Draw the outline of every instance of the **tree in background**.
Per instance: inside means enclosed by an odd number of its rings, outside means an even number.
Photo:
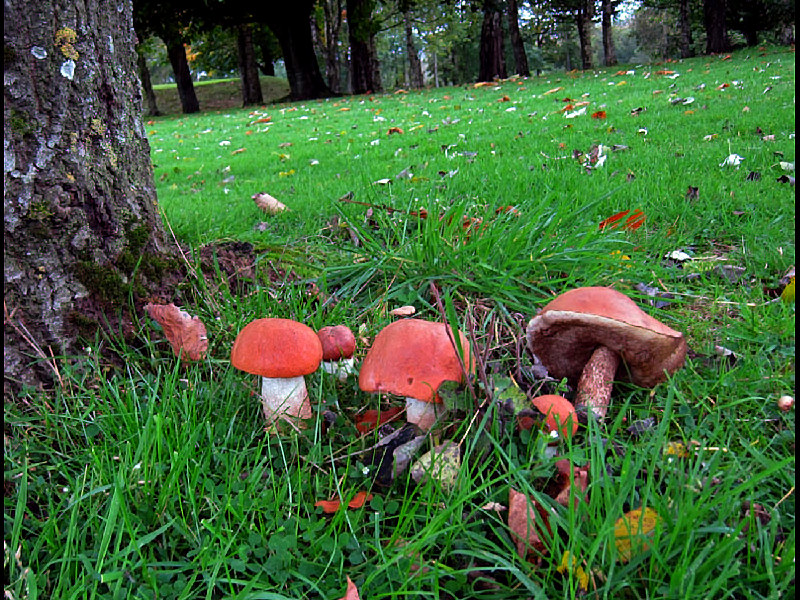
[[[526,53],[519,26],[519,10],[517,0],[507,0],[507,17],[508,29],[514,57],[517,74],[524,77],[530,76],[530,70]]]
[[[405,47],[408,66],[408,84],[411,88],[416,89],[422,88],[424,84],[422,69],[422,65],[414,41],[414,32],[412,10],[414,4],[414,0],[399,0],[399,7],[402,17],[405,40]]]
[[[379,28],[378,23],[374,14],[375,0],[347,0],[346,4],[348,29],[350,49],[350,77],[352,93],[357,94],[382,91],[382,86],[375,42],[375,36]]]
[[[706,34],[706,54],[729,52],[731,48],[727,30],[727,0],[704,0],[703,6],[704,12],[704,22]]]
[[[259,71],[256,58],[252,32],[252,26],[248,23],[239,23],[237,26],[237,46],[238,62],[242,91],[243,106],[263,103],[263,98],[259,76]]]
[[[155,258],[167,250],[166,236],[158,209],[148,142],[141,120],[142,106],[137,70],[131,3],[94,0],[6,0],[4,7],[4,139],[5,155],[4,186],[4,392],[12,395],[23,386],[48,386],[59,378],[55,357],[84,352],[76,346],[80,333],[100,319],[113,318],[134,293],[159,277],[166,262]]]
[[[186,54],[184,32],[191,20],[189,9],[180,2],[166,4],[152,0],[135,0],[134,9],[134,26],[137,33],[143,40],[153,35],[159,37],[165,44],[169,60],[172,67],[183,113],[188,114],[200,111],[199,101],[196,96]]]
[[[612,66],[617,64],[617,60],[612,29],[612,19],[618,4],[618,0],[601,0],[602,28],[602,37],[604,56],[604,66]]]
[[[483,0],[483,22],[481,30],[480,43],[478,80],[483,82],[507,78],[507,73],[505,61],[504,34],[502,27],[502,16],[500,0]]]

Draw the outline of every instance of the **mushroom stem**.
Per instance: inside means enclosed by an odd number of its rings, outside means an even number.
[[[272,423],[283,416],[293,419],[307,419],[312,416],[312,412],[304,377],[299,376],[291,378],[272,378],[262,377],[261,396],[263,410],[268,423]]]
[[[575,401],[576,410],[580,413],[586,413],[589,409],[597,420],[601,421],[605,418],[608,408],[615,374],[620,362],[620,357],[616,352],[604,346],[599,346],[593,353],[583,370],[577,385],[577,391]]]
[[[445,412],[444,405],[433,401],[429,402],[424,401],[411,397],[406,397],[406,418],[407,422],[415,424],[423,431],[427,431],[431,429],[439,416]]]

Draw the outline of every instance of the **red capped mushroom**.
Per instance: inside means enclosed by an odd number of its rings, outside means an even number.
[[[571,290],[557,297],[544,307],[527,325],[527,339],[529,347],[555,378],[567,378],[577,389],[574,405],[578,411],[588,410],[599,420],[605,419],[614,379],[628,380],[639,386],[652,388],[680,368],[685,360],[687,345],[683,335],[643,312],[632,299],[613,289],[601,287],[584,287]]]
[[[250,322],[239,333],[231,350],[231,363],[236,368],[262,377],[261,397],[265,418],[271,424],[282,418],[293,419],[306,419],[313,416],[304,377],[317,369],[322,359],[322,345],[315,331],[304,324],[289,319],[273,318],[263,318]]]
[[[433,425],[442,409],[442,402],[437,393],[439,386],[445,381],[464,382],[464,374],[459,358],[445,324],[418,319],[404,319],[390,324],[378,333],[361,366],[359,377],[360,390],[370,393],[388,393],[406,397],[407,421],[427,431]],[[462,332],[457,331],[463,353],[463,363],[468,373],[473,373],[474,367],[468,340]]]
[[[564,438],[574,435],[578,429],[578,418],[574,407],[571,402],[562,396],[554,395],[544,395],[536,397],[532,401],[533,405],[546,416],[546,423],[549,430],[558,434],[559,437]]]
[[[318,331],[318,336],[322,345],[322,367],[323,371],[337,376],[340,381],[345,381],[347,377],[355,372],[354,365],[355,337],[352,331],[345,325],[325,326]]]

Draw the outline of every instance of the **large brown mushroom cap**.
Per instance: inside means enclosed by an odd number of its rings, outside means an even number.
[[[441,383],[448,380],[462,382],[464,377],[457,355],[444,324],[418,319],[404,319],[390,324],[378,333],[362,364],[359,376],[359,388],[368,393],[388,393],[413,398],[427,402],[438,402],[436,393]],[[475,368],[466,336],[459,331],[458,335],[463,352],[464,363],[469,373]]]
[[[231,353],[231,362],[234,367],[249,373],[269,378],[291,378],[313,373],[319,366],[322,359],[322,346],[316,332],[306,325],[289,319],[273,318],[264,318],[252,321],[241,330],[234,343]]]
[[[530,349],[542,362],[554,378],[567,377],[574,386],[596,348],[603,346],[617,353],[624,365],[619,370],[618,377],[643,387],[653,387],[666,379],[665,372],[674,373],[683,365],[688,347],[683,335],[645,313],[627,296],[613,289],[601,287],[582,287],[565,292],[546,305],[527,325],[527,338]]]

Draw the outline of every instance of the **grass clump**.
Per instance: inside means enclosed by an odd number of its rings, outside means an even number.
[[[180,363],[152,322],[132,323],[134,346],[112,337],[88,341],[85,355],[60,362],[63,386],[50,396],[26,392],[5,405],[5,520],[7,591],[18,597],[172,598],[342,598],[348,576],[366,599],[419,595],[441,598],[771,598],[794,593],[794,413],[777,410],[776,399],[794,392],[795,304],[779,300],[783,277],[794,263],[794,188],[781,180],[794,160],[794,55],[771,49],[760,53],[686,60],[671,67],[679,77],[652,66],[397,94],[359,97],[156,119],[149,125],[161,207],[178,240],[191,247],[192,277],[175,290],[176,302],[207,324],[210,351],[200,363]],[[359,361],[377,332],[394,318],[388,311],[410,303],[421,318],[450,321],[469,336],[479,362],[472,391],[454,391],[451,415],[426,438],[416,457],[447,439],[459,443],[461,465],[450,485],[431,477],[418,484],[406,470],[392,477],[384,431],[356,429],[366,412],[402,406],[402,399],[365,395],[353,379],[342,382],[318,372],[307,378],[315,415],[306,429],[284,437],[265,434],[255,378],[231,368],[228,358],[236,333],[254,317],[293,317],[314,328],[343,323],[357,332]],[[635,298],[650,314],[686,335],[691,351],[685,366],[653,391],[616,383],[609,417],[556,444],[541,428],[520,429],[510,407],[542,391],[572,393],[566,383],[544,379],[524,345],[524,324],[555,294],[580,285],[609,285]],[[507,518],[510,488],[529,496],[548,515],[539,550],[521,558]],[[648,508],[658,515],[654,529],[628,558],[616,547],[615,525],[629,511]],[[564,488],[555,466],[560,457],[586,472],[589,486],[560,505],[551,491]],[[316,502],[338,498],[346,502],[362,490],[373,495],[363,506],[325,514]],[[599,227],[610,216],[640,209],[646,218],[641,228]],[[263,190],[290,208],[270,217],[257,209],[250,196]],[[105,360],[108,347],[123,360],[124,369]],[[739,167],[721,165],[732,153],[745,157]]]

